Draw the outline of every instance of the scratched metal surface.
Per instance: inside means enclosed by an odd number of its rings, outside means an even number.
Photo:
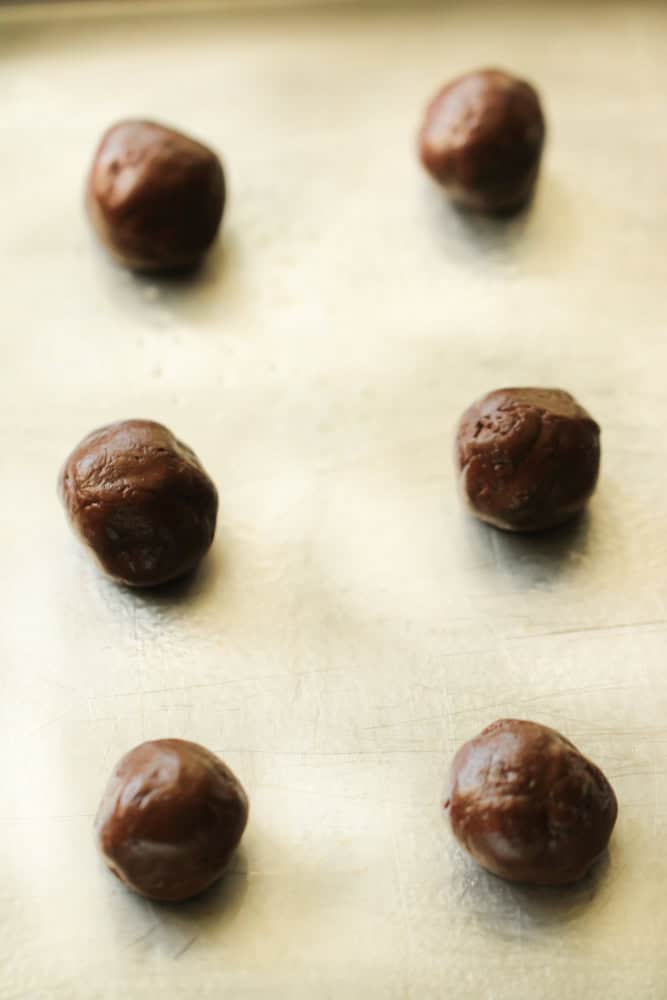
[[[0,13],[3,366],[0,398],[1,526],[3,608],[0,716],[0,998],[382,998],[511,1000],[665,998],[667,779],[665,388],[667,325],[665,316],[667,5],[640,1],[629,4],[469,4],[388,10],[227,14],[194,5],[187,17],[43,12]],[[458,743],[505,714],[529,717],[560,728],[606,769],[617,790],[621,812],[609,857],[586,883],[564,892],[508,886],[477,869],[452,845],[438,805],[450,755]],[[130,593],[104,581],[69,533],[54,492],[59,463],[84,432],[107,421],[134,415],[161,419],[195,448],[221,488],[221,517],[213,553],[193,582],[155,594]],[[184,907],[158,907],[127,893],[101,868],[90,826],[105,777],[118,756],[142,739],[168,735],[199,740],[229,760],[252,796],[251,823],[231,870],[218,888]],[[129,277],[96,250],[81,210],[81,181],[97,136],[110,121],[128,114],[149,114],[200,135],[223,153],[232,190],[221,244],[195,281],[158,283]],[[465,404],[489,388],[510,383],[556,384],[574,391],[603,426],[604,465],[598,493],[584,522],[547,538],[509,538],[472,522],[459,506],[450,458],[452,427]],[[529,214],[505,224],[463,218],[446,206],[416,165],[412,139],[425,100],[442,80],[470,66],[498,62],[534,78],[544,95],[551,131],[539,194]]]

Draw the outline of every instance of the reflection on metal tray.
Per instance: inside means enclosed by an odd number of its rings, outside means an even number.
[[[0,994],[3,998],[377,998],[523,1000],[662,998],[665,994],[667,778],[665,395],[667,356],[664,296],[667,7],[662,3],[554,3],[396,5],[392,7],[235,13],[184,4],[155,16],[106,3],[103,22],[83,5],[0,12],[0,74],[4,375],[1,408],[3,617],[0,853],[3,859]],[[487,723],[504,715],[528,716],[561,729],[605,769],[619,793],[620,816],[609,857],[586,882],[570,890],[545,892],[502,884],[463,858],[444,828],[438,801],[452,749]],[[86,431],[107,421],[135,415],[160,419],[193,446],[219,486],[222,512],[213,554],[193,581],[155,594],[130,593],[103,580],[70,535],[54,492],[59,463]],[[155,906],[130,895],[101,868],[91,838],[91,819],[113,761],[141,739],[165,735],[197,739],[227,759],[252,796],[250,825],[232,869],[217,890],[182,907]],[[573,391],[603,427],[603,474],[586,520],[543,539],[508,537],[471,522],[459,505],[451,462],[451,431],[460,412],[476,395],[502,384],[556,384]],[[115,267],[95,246],[80,205],[83,178],[98,136],[111,121],[130,114],[154,117],[198,135],[222,153],[231,185],[222,241],[196,279],[178,282],[137,279]],[[499,63],[535,81],[544,97],[550,131],[537,200],[525,215],[500,224],[451,211],[418,166],[413,140],[425,101],[442,81],[470,67]]]

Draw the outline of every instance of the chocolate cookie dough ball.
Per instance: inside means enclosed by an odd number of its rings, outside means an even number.
[[[444,804],[455,837],[480,865],[497,875],[512,881],[551,885],[560,885],[576,881],[585,875],[607,846],[617,817],[617,803],[613,789],[599,768],[582,755],[568,740],[552,729],[527,721],[505,719],[494,723],[458,750],[452,765],[448,797]]]
[[[89,434],[75,449],[66,461],[60,477],[61,496],[73,528],[94,553],[103,569],[114,579],[131,586],[154,586],[176,578],[193,569],[209,549],[214,536],[218,504],[217,490],[193,452],[161,424],[145,420],[128,420],[106,426]]]
[[[545,134],[545,122],[537,93],[530,84],[501,71],[491,69],[470,73],[456,79],[443,88],[428,105],[419,137],[420,158],[425,168],[448,192],[453,201],[470,208],[491,213],[511,212],[523,206],[531,197],[537,178]]]
[[[203,891],[219,878],[243,834],[248,818],[248,798],[238,779],[220,759],[200,745],[177,739],[162,739],[141,744],[124,756],[114,768],[94,821],[98,846],[109,869],[130,888],[146,897],[160,901],[181,901]]]
[[[100,240],[119,262],[132,269],[151,272],[182,271],[194,267],[212,243],[217,233],[225,204],[225,180],[221,164],[214,152],[183,134],[151,122],[128,120],[114,125],[104,134],[93,161],[87,186],[87,205],[92,222]]]
[[[555,389],[509,388],[493,391],[471,406],[460,419],[456,440],[456,456],[463,492],[471,511],[482,520],[508,531],[535,532],[563,523],[583,509],[595,488],[600,465],[600,427],[568,392]]]

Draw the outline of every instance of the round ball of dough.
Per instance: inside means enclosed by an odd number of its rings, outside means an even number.
[[[456,456],[463,492],[471,511],[482,520],[505,530],[535,532],[563,523],[583,509],[595,488],[600,465],[600,427],[569,393],[556,389],[508,388],[493,391],[472,405],[460,419],[456,440]]]
[[[128,420],[102,427],[85,437],[67,459],[60,476],[60,492],[72,526],[80,537],[92,550],[104,571],[118,581],[131,586],[155,586],[184,575],[198,564],[209,548],[214,538],[218,504],[217,490],[192,451],[161,424],[145,420]]]
[[[162,901],[180,901],[202,892],[220,877],[246,826],[249,808],[247,795],[232,771],[209,750],[192,742],[176,739],[162,739],[144,743],[134,748],[119,761],[110,778],[95,819],[97,842],[106,864],[129,888],[151,899]]]
[[[499,70],[490,69],[470,73],[456,79],[443,88],[428,105],[419,137],[419,149],[423,165],[456,203],[477,210],[493,213],[509,212],[520,208],[530,199],[536,182],[545,136],[545,122],[537,93],[530,84]]]
[[[117,123],[105,133],[95,154],[88,179],[87,204],[91,220],[101,242],[121,264],[135,270],[153,272],[181,271],[194,267],[213,242],[219,227],[225,203],[225,180],[220,160],[209,148],[178,132],[152,122],[130,120]]]
[[[617,802],[613,789],[599,768],[582,755],[568,740],[552,729],[527,721],[505,719],[494,723],[459,749],[452,764],[449,793],[443,808],[449,813],[452,831],[459,842],[480,865],[497,875],[511,881],[551,885],[571,883],[583,877],[607,846],[617,817]]]

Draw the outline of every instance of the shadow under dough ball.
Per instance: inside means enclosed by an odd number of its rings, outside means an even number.
[[[192,451],[161,424],[145,420],[127,420],[103,427],[86,436],[67,459],[60,476],[60,493],[73,528],[94,553],[101,566],[110,577],[130,586],[155,586],[184,575],[197,565],[210,547],[214,537],[218,505],[217,489]]]
[[[149,898],[160,901],[181,901],[205,890],[220,877],[246,826],[249,808],[247,795],[235,775],[220,759],[200,745],[177,739],[163,739],[141,744],[124,756],[113,771],[96,815],[95,828],[98,846],[108,867],[131,889]]]
[[[455,837],[478,863],[493,873],[510,881],[550,885],[568,884],[583,877],[606,848],[617,818],[617,802],[613,789],[600,769],[581,754],[571,742],[554,730],[529,721],[506,719],[494,723],[459,749],[452,764],[448,798],[444,805]]]
[[[539,531],[564,523],[583,509],[595,488],[600,466],[600,427],[569,393],[555,389],[527,388],[507,388],[491,392],[471,406],[460,419],[456,439],[456,457],[463,493],[472,513],[482,520],[504,530],[523,532]]]
[[[184,271],[193,268],[211,245],[218,231],[225,203],[225,181],[221,163],[213,151],[181,133],[151,122],[128,120],[112,126],[102,138],[91,167],[87,187],[87,206],[91,220],[101,242],[120,263],[134,270],[150,272]]]
[[[490,213],[500,213],[518,210],[530,199],[537,179],[545,135],[545,122],[538,95],[531,85],[502,71],[490,69],[464,75],[445,86],[428,105],[419,137],[419,150],[422,163],[435,180],[445,188],[452,200],[463,206]]]

